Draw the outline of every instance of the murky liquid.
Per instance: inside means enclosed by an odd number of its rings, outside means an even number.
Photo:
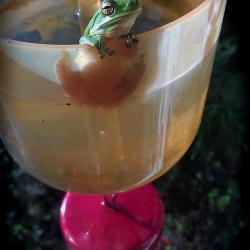
[[[175,164],[185,152],[195,136],[201,120],[209,79],[210,58],[209,57],[180,78],[148,94],[146,99],[139,91],[126,104],[108,112],[98,109],[87,107],[78,107],[69,103],[61,97],[57,100],[52,95],[62,94],[62,90],[58,87],[51,86],[43,80],[34,75],[31,83],[24,83],[23,88],[28,89],[27,93],[7,93],[1,92],[1,131],[8,149],[16,161],[34,176],[53,186],[63,189],[90,193],[111,192],[125,189],[148,181],[164,172]],[[52,90],[51,97],[44,92]],[[19,68],[21,73],[26,70]]]
[[[6,146],[15,160],[31,174],[46,183],[60,189],[88,193],[107,193],[124,190],[149,182],[165,172],[174,165],[187,150],[196,134],[201,118],[207,93],[214,52],[213,48],[203,59],[181,75],[169,81],[163,81],[154,87],[150,86],[155,77],[154,72],[160,69],[164,70],[164,65],[157,65],[151,62],[145,62],[144,78],[128,97],[112,109],[94,106],[90,103],[79,105],[75,104],[68,96],[63,88],[30,71],[4,55],[0,53],[0,63],[5,66],[0,69],[1,80],[0,91],[0,107],[1,125],[0,130]],[[22,36],[34,40],[33,34],[37,38],[36,42],[42,42],[66,44],[77,40],[79,35],[78,24],[70,17],[73,23],[68,24],[59,12],[51,10],[31,21],[22,23],[15,33],[13,28],[9,34],[14,37]],[[142,18],[136,29],[141,30],[154,28],[151,24],[147,25],[145,19],[149,16]],[[15,76],[8,74],[8,68],[14,69]],[[43,24],[48,22],[54,24],[56,28],[52,28]],[[107,64],[117,65],[115,62],[106,60]],[[158,20],[154,25],[159,25]]]
[[[50,44],[77,44],[81,35],[81,25],[83,30],[85,29],[95,9],[86,9],[85,7],[79,12],[77,7],[72,4],[73,1],[69,0],[59,8],[57,6],[53,8],[47,9],[29,16],[24,20],[1,34],[0,35],[4,37],[20,41]],[[175,20],[182,16],[203,1],[201,0],[192,1],[188,0],[177,0],[179,1],[167,0],[163,1],[157,0],[146,0],[141,2],[143,9],[142,13],[138,18],[132,30],[136,34],[148,31],[166,24]],[[96,7],[98,7],[98,0],[97,2]],[[79,4],[82,2],[79,0]],[[151,5],[153,1],[154,5]],[[81,13],[79,18],[79,13]]]

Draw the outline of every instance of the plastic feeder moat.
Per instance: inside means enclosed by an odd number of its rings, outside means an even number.
[[[118,194],[115,202],[112,196],[106,196],[106,202],[103,196],[99,195],[93,196],[83,195],[72,193],[67,193],[64,198],[61,208],[61,227],[68,246],[69,250],[155,250],[160,240],[164,221],[164,209],[162,201],[158,192],[152,185],[148,185],[141,188],[127,192]]]

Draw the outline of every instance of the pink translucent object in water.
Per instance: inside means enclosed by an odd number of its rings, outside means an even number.
[[[128,192],[118,194],[115,201],[112,196],[108,196],[105,203],[103,196],[98,195],[94,196],[83,195],[72,193],[67,193],[64,198],[61,208],[61,226],[65,239],[70,250],[152,250],[156,249],[160,240],[164,219],[164,207],[158,192],[151,184],[147,186]]]

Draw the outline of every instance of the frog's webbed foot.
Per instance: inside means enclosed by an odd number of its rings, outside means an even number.
[[[100,54],[101,58],[104,58],[107,53],[108,56],[112,56],[114,54],[114,50],[113,52],[110,48],[107,47],[106,43],[101,40],[100,40],[98,44],[97,43],[97,48]]]
[[[107,47],[106,48],[105,46],[104,51],[107,55],[112,56],[114,53],[114,51]]]
[[[138,43],[139,41],[136,35],[137,34],[132,33],[128,33],[128,34],[122,36],[122,38],[126,39],[125,40],[125,46],[128,48],[132,47],[133,45]]]

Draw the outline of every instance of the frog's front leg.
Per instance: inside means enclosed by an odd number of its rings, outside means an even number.
[[[104,58],[106,54],[110,56],[112,56],[114,52],[108,48],[101,35],[97,35],[93,36],[82,36],[80,39],[80,43],[81,45],[85,44],[96,47],[102,59],[103,58]]]
[[[128,33],[128,34],[122,36],[123,39],[124,37],[125,41],[125,46],[129,48],[133,46],[133,44],[137,44],[139,42],[137,38],[136,34],[132,33]]]
[[[99,38],[98,43],[95,45],[99,52],[101,56],[101,58],[104,58],[105,54],[110,55],[108,56],[112,56],[114,53],[114,51],[113,51],[107,47],[106,43],[104,42],[102,38]]]

